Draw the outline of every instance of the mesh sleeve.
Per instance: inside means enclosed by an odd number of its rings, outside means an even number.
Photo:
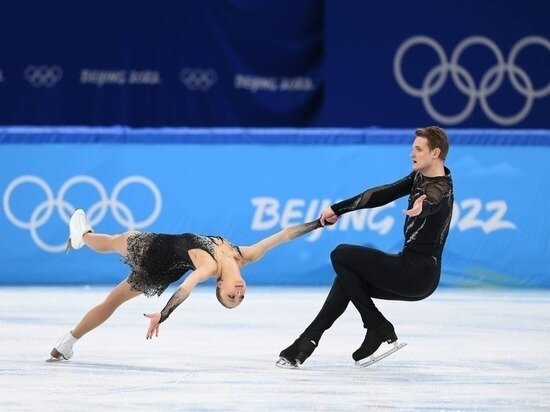
[[[379,207],[406,195],[410,194],[413,186],[414,172],[411,173],[411,174],[393,183],[369,189],[358,195],[332,205],[333,211],[339,216],[342,214],[359,209]]]
[[[292,240],[296,238],[306,234],[312,231],[322,227],[321,223],[319,218],[317,220],[293,226],[287,228],[288,232],[288,240]]]
[[[436,213],[440,209],[442,204],[442,200],[448,196],[451,192],[452,187],[449,181],[443,179],[433,182],[431,182],[424,187],[424,194],[426,195],[426,199],[423,202],[423,206],[422,211],[418,217],[425,217],[432,214]]]

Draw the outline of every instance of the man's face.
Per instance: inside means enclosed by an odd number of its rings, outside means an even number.
[[[420,172],[428,169],[436,158],[434,151],[430,151],[428,144],[428,140],[423,137],[416,137],[413,143],[411,155],[412,160],[412,164],[413,170]]]

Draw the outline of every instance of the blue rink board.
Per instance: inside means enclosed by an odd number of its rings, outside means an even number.
[[[0,284],[100,284],[117,282],[129,272],[117,256],[97,254],[85,249],[64,255],[69,213],[75,206],[86,209],[97,232],[117,233],[129,229],[171,233],[188,232],[223,235],[238,245],[250,244],[289,225],[315,219],[323,207],[373,186],[397,180],[411,171],[409,156],[413,130],[309,130],[211,129],[159,129],[135,130],[117,127],[104,129],[64,128],[5,128],[0,131],[0,186],[3,202],[0,217],[0,259]],[[451,148],[447,164],[452,171],[455,185],[455,206],[451,230],[444,253],[442,284],[448,286],[475,286],[550,287],[550,219],[546,208],[550,191],[550,131],[513,131],[450,130]],[[402,229],[405,198],[380,208],[359,211],[343,216],[336,225],[271,250],[262,260],[244,269],[249,284],[329,284],[334,276],[329,260],[330,251],[340,243],[371,245],[390,252],[399,252],[403,241]]]

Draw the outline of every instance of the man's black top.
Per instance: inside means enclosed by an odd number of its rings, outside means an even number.
[[[333,211],[339,216],[345,213],[359,209],[379,207],[409,194],[408,205],[409,210],[418,197],[424,194],[426,195],[421,214],[414,217],[406,217],[404,227],[405,240],[403,251],[426,254],[436,257],[439,264],[443,249],[449,230],[452,215],[453,201],[453,185],[450,170],[445,167],[445,176],[427,177],[415,171],[402,179],[390,184],[369,189],[358,195],[332,205]]]

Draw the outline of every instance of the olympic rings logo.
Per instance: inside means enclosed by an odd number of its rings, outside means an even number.
[[[207,91],[215,85],[217,81],[217,76],[216,72],[212,69],[202,69],[184,68],[180,71],[179,78],[182,84],[184,84],[187,89],[191,91]]]
[[[54,86],[62,79],[63,75],[63,71],[60,67],[56,65],[52,66],[46,66],[42,65],[37,67],[32,65],[26,68],[24,72],[25,79],[35,88],[45,87],[50,88]]]
[[[89,185],[97,191],[99,200],[88,208],[87,213],[92,226],[97,225],[105,216],[109,208],[116,222],[128,230],[140,229],[151,225],[160,215],[162,204],[161,194],[157,186],[148,178],[141,176],[128,176],[117,183],[109,196],[103,185],[94,177],[83,175],[74,176],[63,183],[56,197],[48,184],[41,177],[30,175],[24,175],[18,177],[11,182],[6,189],[3,196],[3,207],[8,220],[18,228],[30,231],[31,237],[37,246],[50,253],[64,252],[66,245],[66,238],[62,243],[54,245],[49,244],[42,240],[38,233],[38,229],[44,225],[51,217],[55,209],[64,222],[68,225],[71,215],[76,207],[64,199],[68,190],[77,185],[82,184]],[[120,201],[119,197],[123,189],[132,184],[141,184],[150,190],[154,198],[154,208],[150,215],[144,220],[136,221],[134,215],[128,206]],[[34,208],[28,221],[24,221],[14,214],[10,205],[13,192],[20,186],[25,184],[34,184],[42,190],[46,196],[45,200]]]
[[[442,124],[451,125],[459,124],[469,117],[475,107],[476,102],[479,98],[481,108],[487,117],[495,123],[502,126],[508,126],[516,124],[523,120],[529,113],[532,107],[534,99],[542,98],[550,95],[550,82],[544,87],[534,89],[533,82],[524,69],[515,64],[519,53],[525,48],[532,45],[538,45],[550,52],[550,41],[544,37],[536,36],[528,36],[518,41],[512,48],[505,62],[501,51],[493,41],[485,37],[479,36],[473,36],[463,39],[452,52],[450,63],[442,46],[432,38],[425,36],[414,36],[403,42],[399,47],[394,57],[393,66],[394,75],[400,87],[408,94],[422,99],[423,105],[430,116]],[[420,88],[413,87],[404,78],[402,64],[403,57],[407,51],[417,45],[425,45],[431,47],[438,56],[440,63],[429,71],[425,77]],[[525,102],[520,110],[516,113],[507,117],[497,114],[489,105],[487,100],[502,84],[506,72],[514,89],[525,98]],[[496,64],[485,72],[478,87],[469,71],[458,63],[464,50],[473,45],[481,45],[487,47],[492,53],[496,59]],[[440,91],[447,79],[449,72],[453,82],[460,92],[468,97],[465,108],[456,115],[443,115],[434,108],[430,98]]]

